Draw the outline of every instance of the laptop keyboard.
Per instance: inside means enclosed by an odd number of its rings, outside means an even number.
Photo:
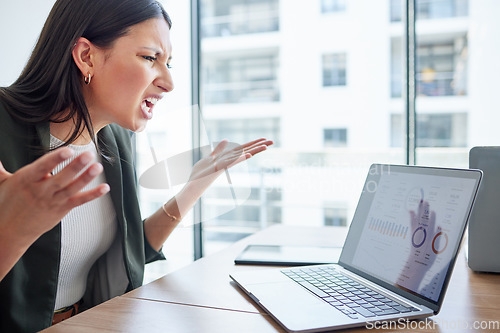
[[[361,316],[367,318],[379,316],[418,311],[418,309],[413,307],[402,304],[361,284],[331,267],[313,267],[299,268],[291,270],[283,270],[281,272],[348,316],[353,319],[357,319]]]

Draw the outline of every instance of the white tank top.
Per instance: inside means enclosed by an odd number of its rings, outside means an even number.
[[[104,196],[72,209],[61,221],[62,234],[61,239],[61,256],[58,282],[55,306],[55,310],[71,305],[79,301],[85,293],[87,278],[90,269],[97,259],[107,251],[115,238],[117,230],[116,215],[109,192]],[[86,151],[91,151],[98,156],[94,143],[86,145],[69,145],[75,152],[74,157],[57,166],[53,171],[54,176],[80,154]],[[104,172],[84,187],[82,191],[89,190],[106,181]],[[52,148],[64,143],[51,135],[50,142]],[[102,160],[98,157],[99,162]]]

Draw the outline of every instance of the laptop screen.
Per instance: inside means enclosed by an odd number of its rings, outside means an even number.
[[[479,171],[404,166],[372,165],[368,176],[339,262],[364,273],[364,277],[373,277],[395,288],[402,289],[437,304],[444,286],[449,279],[450,267],[456,257],[481,176]]]

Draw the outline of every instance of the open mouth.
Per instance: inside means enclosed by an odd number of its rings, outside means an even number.
[[[144,115],[148,120],[152,118],[153,115],[152,110],[154,106],[158,101],[158,98],[150,97],[142,101],[141,105],[141,109]]]

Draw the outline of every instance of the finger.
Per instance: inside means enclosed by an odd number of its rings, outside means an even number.
[[[245,150],[245,153],[250,154],[252,156],[264,151],[267,150],[268,145],[262,145],[254,147],[253,147],[250,149]]]
[[[253,141],[243,145],[241,145],[232,149],[232,152],[236,154],[248,153],[250,152],[252,156],[267,149],[267,147],[273,144],[273,141],[264,139],[259,139],[254,141]]]
[[[413,230],[415,230],[417,228],[418,224],[418,220],[414,211],[410,211],[410,221],[412,229]]]
[[[72,183],[79,173],[81,173],[95,158],[94,154],[90,152],[84,152],[55,175],[51,178],[49,183],[47,185],[55,192],[56,192]]]
[[[20,172],[24,174],[24,178],[28,183],[32,183],[37,182],[48,176],[57,165],[66,160],[70,158],[74,155],[74,151],[67,147],[63,147],[53,151],[43,156],[36,161],[22,168]]]
[[[54,200],[65,200],[79,192],[81,190],[96,177],[101,173],[102,173],[103,169],[102,165],[98,163],[94,163],[96,164],[91,165],[87,170],[63,188],[55,193],[54,194]]]
[[[256,146],[242,150],[233,151],[232,154],[231,154],[226,157],[226,161],[228,162],[228,165],[234,165],[252,157],[253,156],[263,151],[267,150],[268,145],[258,145],[260,146]]]
[[[104,195],[110,191],[110,188],[108,184],[101,184],[94,189],[87,191],[79,192],[75,195],[69,198],[66,202],[65,209],[68,210],[86,203],[96,199]]]
[[[435,226],[436,215],[434,211],[432,211],[430,215],[430,219],[429,224],[430,228],[434,230]]]
[[[270,141],[265,138],[261,138],[254,140],[240,146],[245,147],[254,146],[252,145],[260,144],[265,141]]]
[[[225,139],[220,142],[219,143],[212,152],[211,155],[212,156],[214,156],[222,152],[223,152],[226,147],[228,143],[228,140]]]
[[[418,207],[418,218],[421,219],[422,219],[422,217],[424,213],[424,211],[425,201],[421,200]]]
[[[252,148],[252,146],[256,146],[258,145],[265,144],[266,142],[270,143],[269,146],[273,142],[264,138],[260,138],[244,144],[238,146],[233,149],[237,151],[240,150],[244,150]]]

